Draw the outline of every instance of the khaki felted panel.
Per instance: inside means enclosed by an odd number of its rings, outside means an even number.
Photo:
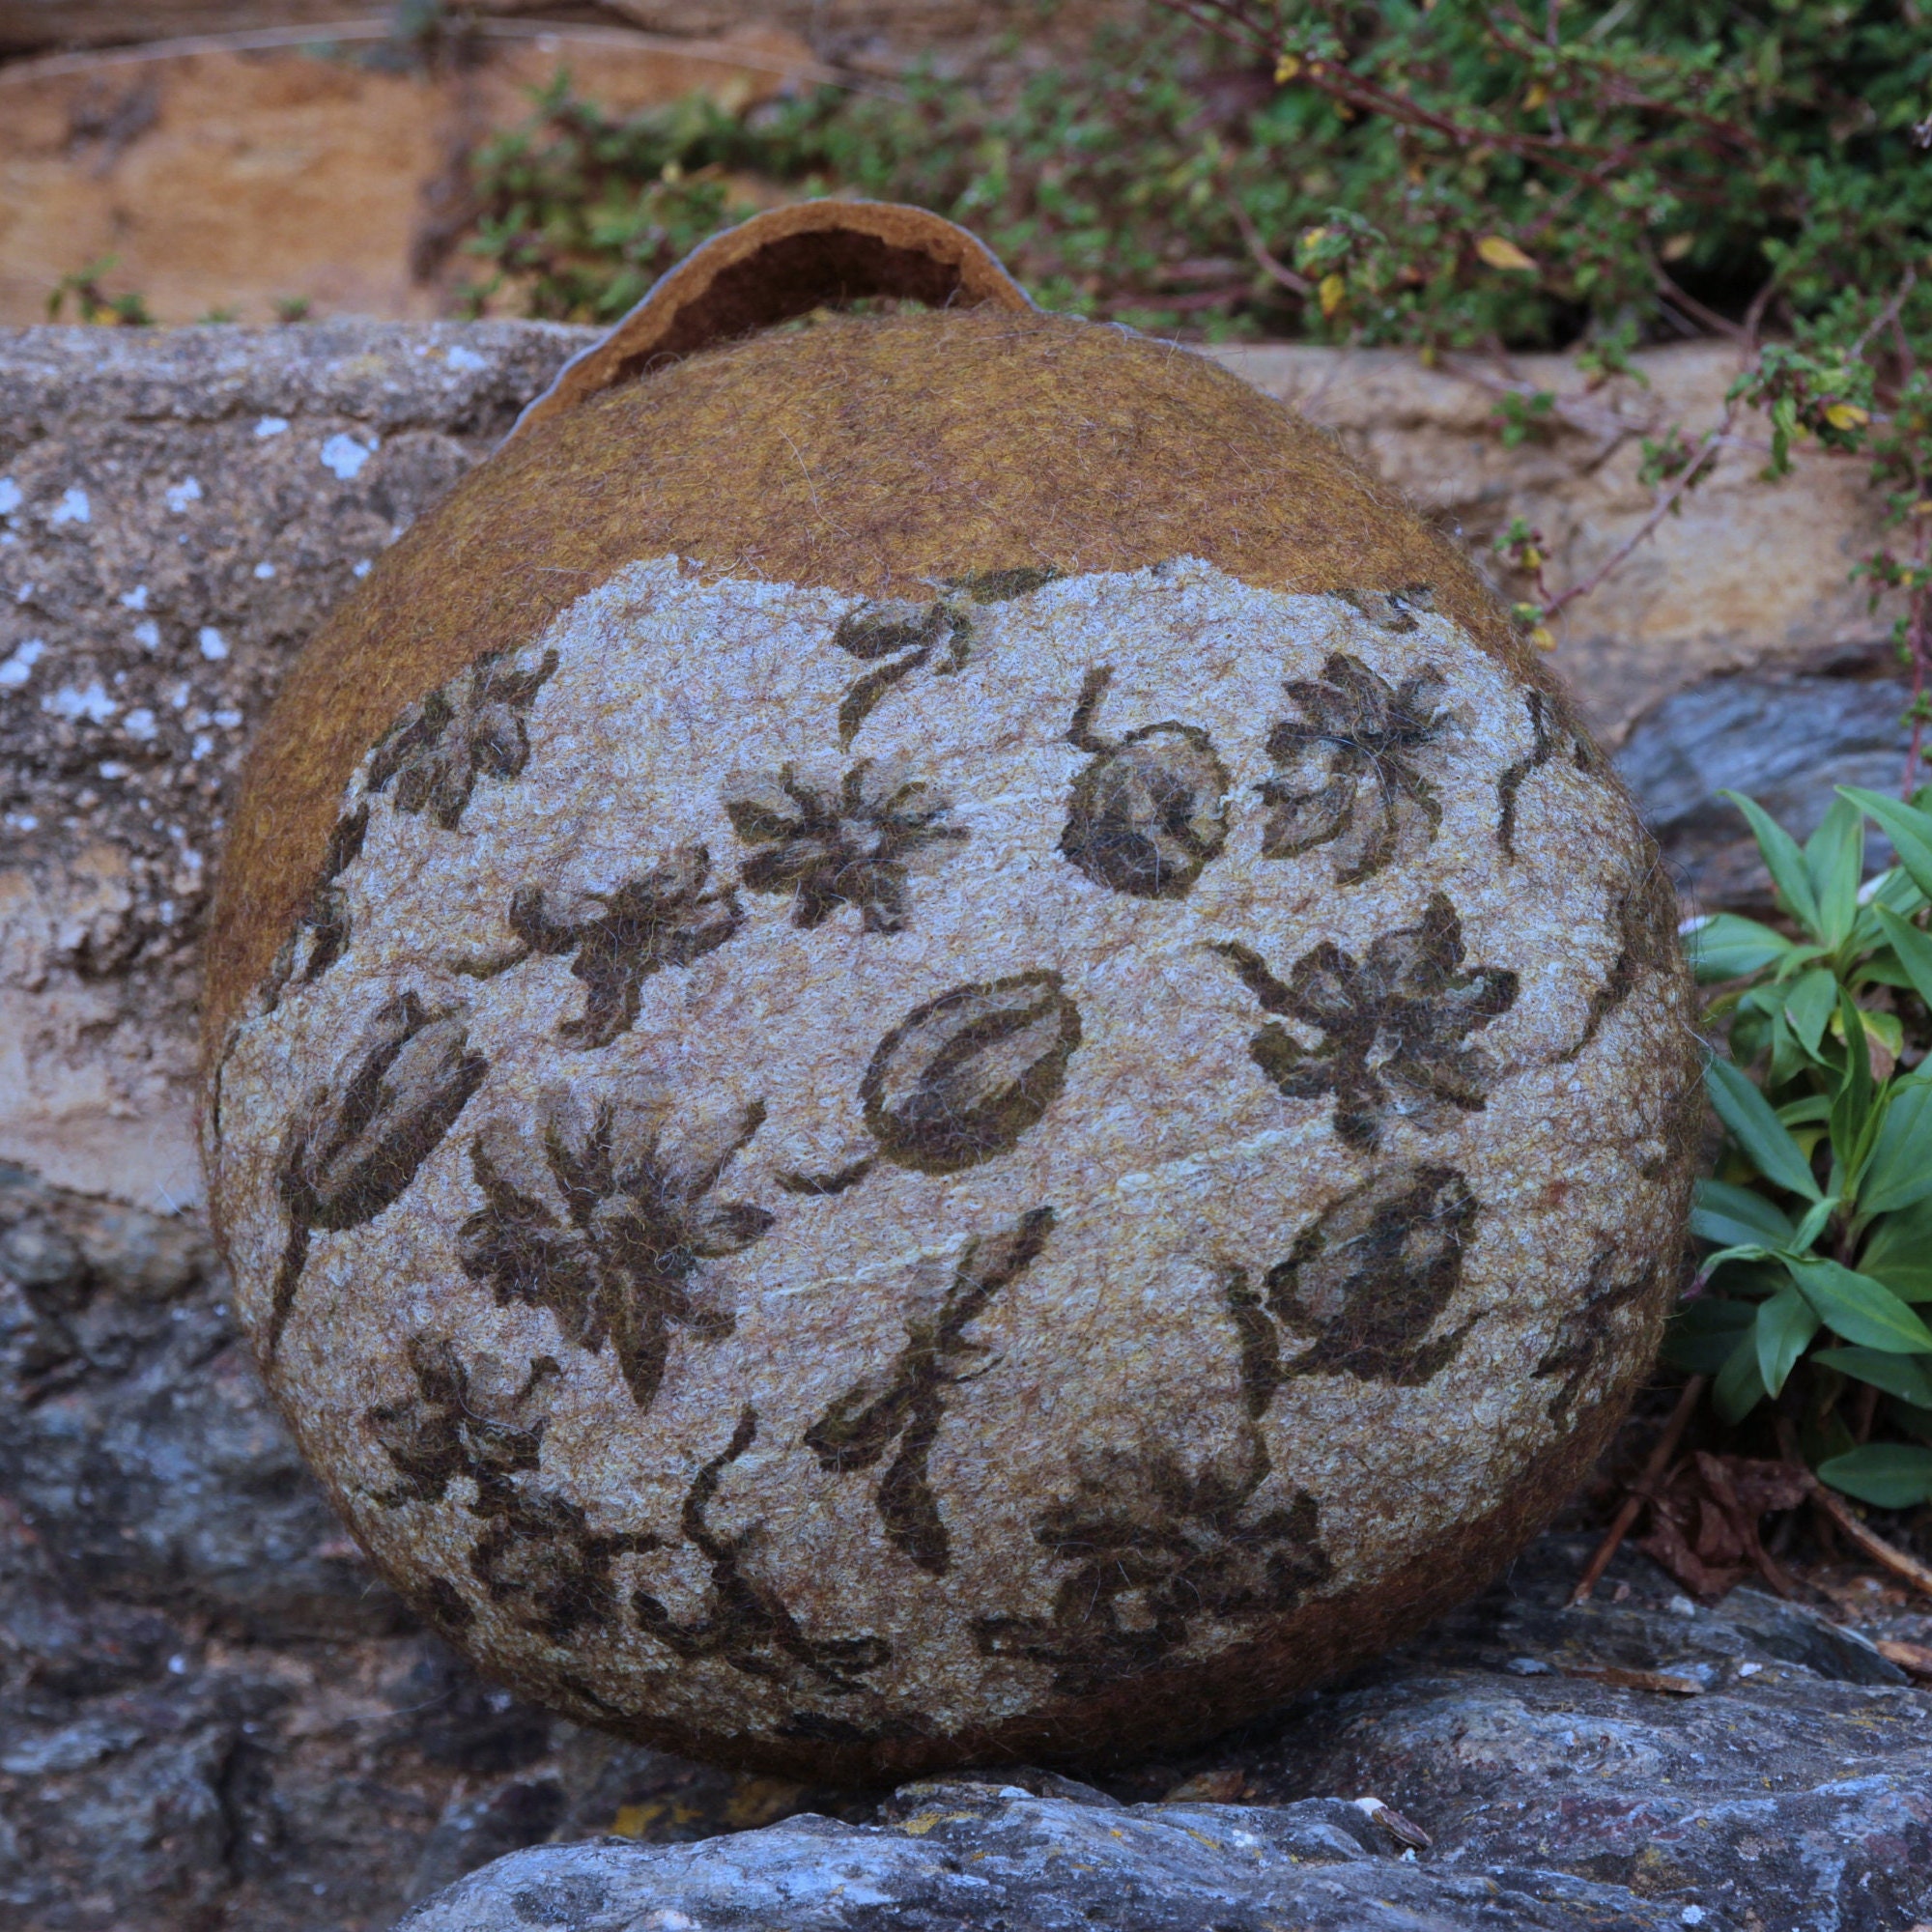
[[[923,209],[903,205],[821,201],[766,212],[710,240],[667,274],[603,339],[568,363],[549,389],[528,406],[514,434],[575,407],[591,395],[638,378],[655,366],[782,324],[823,306],[881,295],[915,300],[933,308],[969,308],[983,302],[1007,310],[1029,310],[1033,304],[977,237]]]
[[[1257,587],[1375,595],[1429,584],[1436,608],[1529,684],[1548,690],[1548,677],[1460,553],[1291,411],[1186,351],[1111,327],[986,307],[961,312],[840,321],[756,336],[596,396],[519,436],[405,535],[296,664],[258,738],[233,814],[208,954],[204,1038],[216,1043],[312,892],[349,774],[404,707],[485,653],[525,645],[570,603],[638,557],[677,554],[700,572],[820,586],[865,596],[930,596],[934,583],[985,573],[1129,571],[1190,554]]]

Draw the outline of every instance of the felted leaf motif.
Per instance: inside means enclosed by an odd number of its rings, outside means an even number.
[[[1434,838],[1442,811],[1429,773],[1445,767],[1461,722],[1446,703],[1446,681],[1430,666],[1394,688],[1353,656],[1338,652],[1328,657],[1321,681],[1293,680],[1286,688],[1301,715],[1275,724],[1265,748],[1280,771],[1258,787],[1270,810],[1264,829],[1263,857],[1282,859],[1331,844],[1338,883],[1354,884],[1379,871],[1406,846],[1425,846]]]
[[[1320,1043],[1309,1047],[1277,1022],[1263,1027],[1250,1041],[1251,1058],[1286,1098],[1313,1098],[1330,1091],[1337,1096],[1333,1122],[1341,1139],[1364,1150],[1378,1147],[1387,1118],[1410,1115],[1426,1127],[1444,1107],[1475,1112],[1485,1106],[1491,1067],[1465,1037],[1513,1007],[1520,986],[1516,972],[1488,965],[1465,971],[1461,921],[1444,894],[1433,894],[1420,923],[1378,936],[1360,961],[1326,940],[1300,957],[1284,984],[1254,951],[1235,941],[1216,944],[1266,1012],[1283,1015],[1320,1033]]]
[[[524,771],[529,753],[526,717],[539,690],[557,668],[558,654],[552,648],[533,661],[529,654],[491,653],[405,711],[372,755],[367,785],[369,793],[383,793],[394,781],[396,810],[409,813],[428,813],[443,830],[456,830],[480,776],[510,779]]]
[[[1564,1316],[1531,1373],[1533,1378],[1557,1380],[1557,1385],[1547,1406],[1547,1416],[1557,1429],[1567,1431],[1574,1424],[1577,1406],[1589,1391],[1590,1382],[1613,1338],[1608,1318],[1649,1296],[1657,1282],[1656,1263],[1618,1279],[1613,1249],[1605,1248],[1594,1259],[1580,1298]]]
[[[383,1006],[338,1063],[328,1081],[298,1100],[283,1138],[276,1164],[278,1189],[290,1219],[290,1235],[273,1293],[267,1350],[272,1359],[294,1302],[313,1230],[340,1231],[367,1223],[400,1197],[483,1080],[489,1063],[469,1045],[467,1005],[431,1010],[412,990]]]
[[[680,1520],[685,1539],[709,1561],[710,1583],[702,1612],[694,1619],[678,1620],[659,1598],[640,1589],[633,1599],[638,1625],[683,1659],[717,1658],[747,1675],[835,1694],[850,1694],[866,1688],[857,1679],[891,1660],[891,1644],[871,1634],[828,1639],[811,1637],[773,1587],[758,1578],[746,1560],[761,1538],[762,1526],[756,1523],[727,1537],[711,1526],[707,1517],[725,1470],[745,1454],[756,1437],[758,1419],[754,1406],[745,1406],[727,1446],[699,1469],[685,1497]]]
[[[1288,1504],[1249,1514],[1251,1501],[1271,1468],[1261,1431],[1249,1424],[1237,1442],[1192,1464],[1179,1447],[1159,1443],[1092,1456],[1076,1476],[1072,1493],[1046,1510],[1035,1524],[1034,1538],[1065,1569],[1047,1615],[977,1617],[972,1628],[981,1656],[1019,1658],[1051,1667],[1054,1690],[1081,1696],[1151,1669],[1186,1642],[1199,1618],[1240,1621],[1290,1610],[1329,1577],[1333,1567],[1319,1542],[1320,1503],[1306,1491],[1296,1491]]]
[[[559,1023],[559,1037],[583,1048],[604,1047],[636,1023],[643,980],[668,967],[684,967],[733,938],[744,920],[734,892],[705,890],[711,861],[704,845],[676,847],[668,859],[627,880],[611,893],[573,891],[556,879],[522,887],[513,895],[507,923],[527,952],[554,955],[576,952],[572,972],[587,988],[583,1013]]]
[[[731,776],[723,801],[738,837],[753,850],[741,870],[741,884],[752,892],[791,894],[793,924],[808,929],[820,925],[843,904],[858,908],[865,932],[894,933],[910,923],[909,872],[931,855],[930,848],[966,838],[966,827],[950,824],[951,801],[896,763],[881,765],[864,758],[839,777],[803,774],[790,763],[770,774]]]
[[[471,1141],[471,1168],[486,1204],[462,1224],[457,1248],[465,1275],[491,1286],[499,1304],[523,1303],[551,1310],[564,1341],[596,1353],[609,1339],[639,1407],[649,1408],[666,1374],[674,1326],[709,1342],[732,1333],[736,1318],[707,1293],[703,1263],[737,1255],[769,1231],[775,1216],[751,1204],[714,1198],[724,1170],[764,1122],[764,1107],[755,1102],[731,1120],[682,1123],[665,1095],[640,1101],[582,1097],[559,1087],[544,1094],[534,1123],[498,1114]]]
[[[916,1009],[880,1042],[860,1086],[866,1122],[888,1159],[929,1175],[955,1172],[1008,1152],[1043,1115],[1062,1088],[1068,1060],[1081,1041],[1081,1019],[1057,972],[1037,970],[991,981],[961,985]]]
[[[448,1339],[416,1334],[405,1347],[416,1389],[410,1398],[367,1410],[364,1424],[402,1480],[375,1498],[386,1508],[443,1500],[452,1483],[467,1478],[474,1487],[467,1511],[488,1524],[469,1552],[469,1569],[484,1594],[521,1627],[566,1645],[615,1621],[621,1611],[611,1569],[616,1555],[659,1548],[662,1540],[649,1533],[593,1531],[582,1506],[525,1481],[538,1470],[553,1381],[561,1372],[554,1357],[537,1357],[521,1379],[491,1356],[466,1363]],[[475,1610],[445,1577],[432,1591],[431,1609],[442,1626],[460,1629],[474,1621]]]
[[[968,1241],[936,1306],[916,1307],[904,1317],[908,1340],[881,1384],[863,1379],[836,1401],[803,1437],[825,1469],[841,1474],[875,1467],[896,1440],[898,1449],[875,1491],[875,1504],[890,1541],[923,1570],[941,1576],[951,1567],[951,1540],[927,1477],[927,1462],[946,1412],[946,1391],[969,1378],[964,1364],[988,1350],[964,1333],[999,1292],[1020,1276],[1043,1249],[1055,1220],[1052,1208],[1040,1207],[990,1239]]]
[[[351,939],[351,921],[347,891],[337,882],[360,855],[367,830],[369,808],[365,803],[339,817],[332,831],[316,883],[293,929],[277,952],[261,990],[261,1011],[273,1011],[290,980],[312,984],[344,955]]]

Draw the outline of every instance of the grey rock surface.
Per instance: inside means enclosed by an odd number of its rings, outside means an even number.
[[[1742,673],[1715,676],[1668,696],[1635,719],[1615,755],[1616,767],[1640,800],[1681,894],[1704,906],[1770,906],[1769,883],[1743,815],[1719,794],[1729,789],[1753,797],[1800,839],[1809,838],[1842,783],[1894,792],[1903,766],[1900,721],[1912,696],[1887,651],[1852,649],[1814,674]],[[1889,862],[1889,844],[1874,836],[1867,858],[1873,866]]]
[[[696,1846],[648,1851],[604,1843],[530,1850],[510,1856],[424,1904],[401,1922],[411,1932],[628,1932],[647,1926],[744,1932],[781,1923],[790,1932],[835,1932],[882,1925],[921,1932],[1007,1925],[1016,1932],[1086,1932],[1097,1923],[1125,1932],[1263,1932],[1287,1922],[1320,1932],[1445,1932],[1452,1928],[1592,1926],[1609,1932],[1662,1932],[1681,1916],[1624,1889],[1536,1867],[1447,1873],[1402,1861],[1359,1807],[1340,1800],[1306,1800],[1281,1806],[1187,1804],[1118,1806],[1096,1792],[1038,1797],[1022,1786],[989,1781],[914,1784],[894,1795],[877,1825],[845,1826],[813,1816]]]

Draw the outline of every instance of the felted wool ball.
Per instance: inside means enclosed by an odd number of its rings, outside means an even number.
[[[910,211],[817,205],[754,223],[703,252],[392,552],[297,665],[253,756],[225,862],[208,995],[206,1167],[240,1310],[304,1453],[366,1551],[408,1600],[488,1670],[573,1717],[704,1758],[840,1779],[1183,1744],[1386,1646],[1495,1574],[1584,1472],[1652,1358],[1681,1243],[1696,1057],[1669,893],[1625,791],[1461,555],[1293,414],[1183,348],[1034,311],[959,233]],[[923,292],[930,306],[755,332],[836,286]]]

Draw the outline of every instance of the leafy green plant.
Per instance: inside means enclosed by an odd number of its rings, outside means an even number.
[[[1908,802],[1843,786],[1835,803],[1803,847],[1752,800],[1727,793],[1748,819],[1791,932],[1729,912],[1688,922],[1685,945],[1699,980],[1726,984],[1707,1013],[1727,1035],[1728,1056],[1709,1062],[1706,1088],[1727,1136],[1716,1175],[1699,1185],[1691,1231],[1705,1244],[1695,1293],[1674,1320],[1665,1353],[1678,1367],[1714,1376],[1713,1401],[1726,1422],[1744,1426],[1767,1402],[1823,1482],[1865,1502],[1895,1508],[1932,1501],[1932,1333],[1921,1311],[1932,1299],[1932,939],[1923,927],[1932,890],[1932,787]],[[1868,816],[1890,838],[1897,862],[1861,885]]]
[[[111,254],[99,258],[61,277],[47,298],[46,311],[49,322],[58,322],[71,299],[77,318],[82,324],[115,326],[150,326],[154,321],[143,295],[132,292],[110,296],[102,290],[102,279],[118,265],[119,257]]]

